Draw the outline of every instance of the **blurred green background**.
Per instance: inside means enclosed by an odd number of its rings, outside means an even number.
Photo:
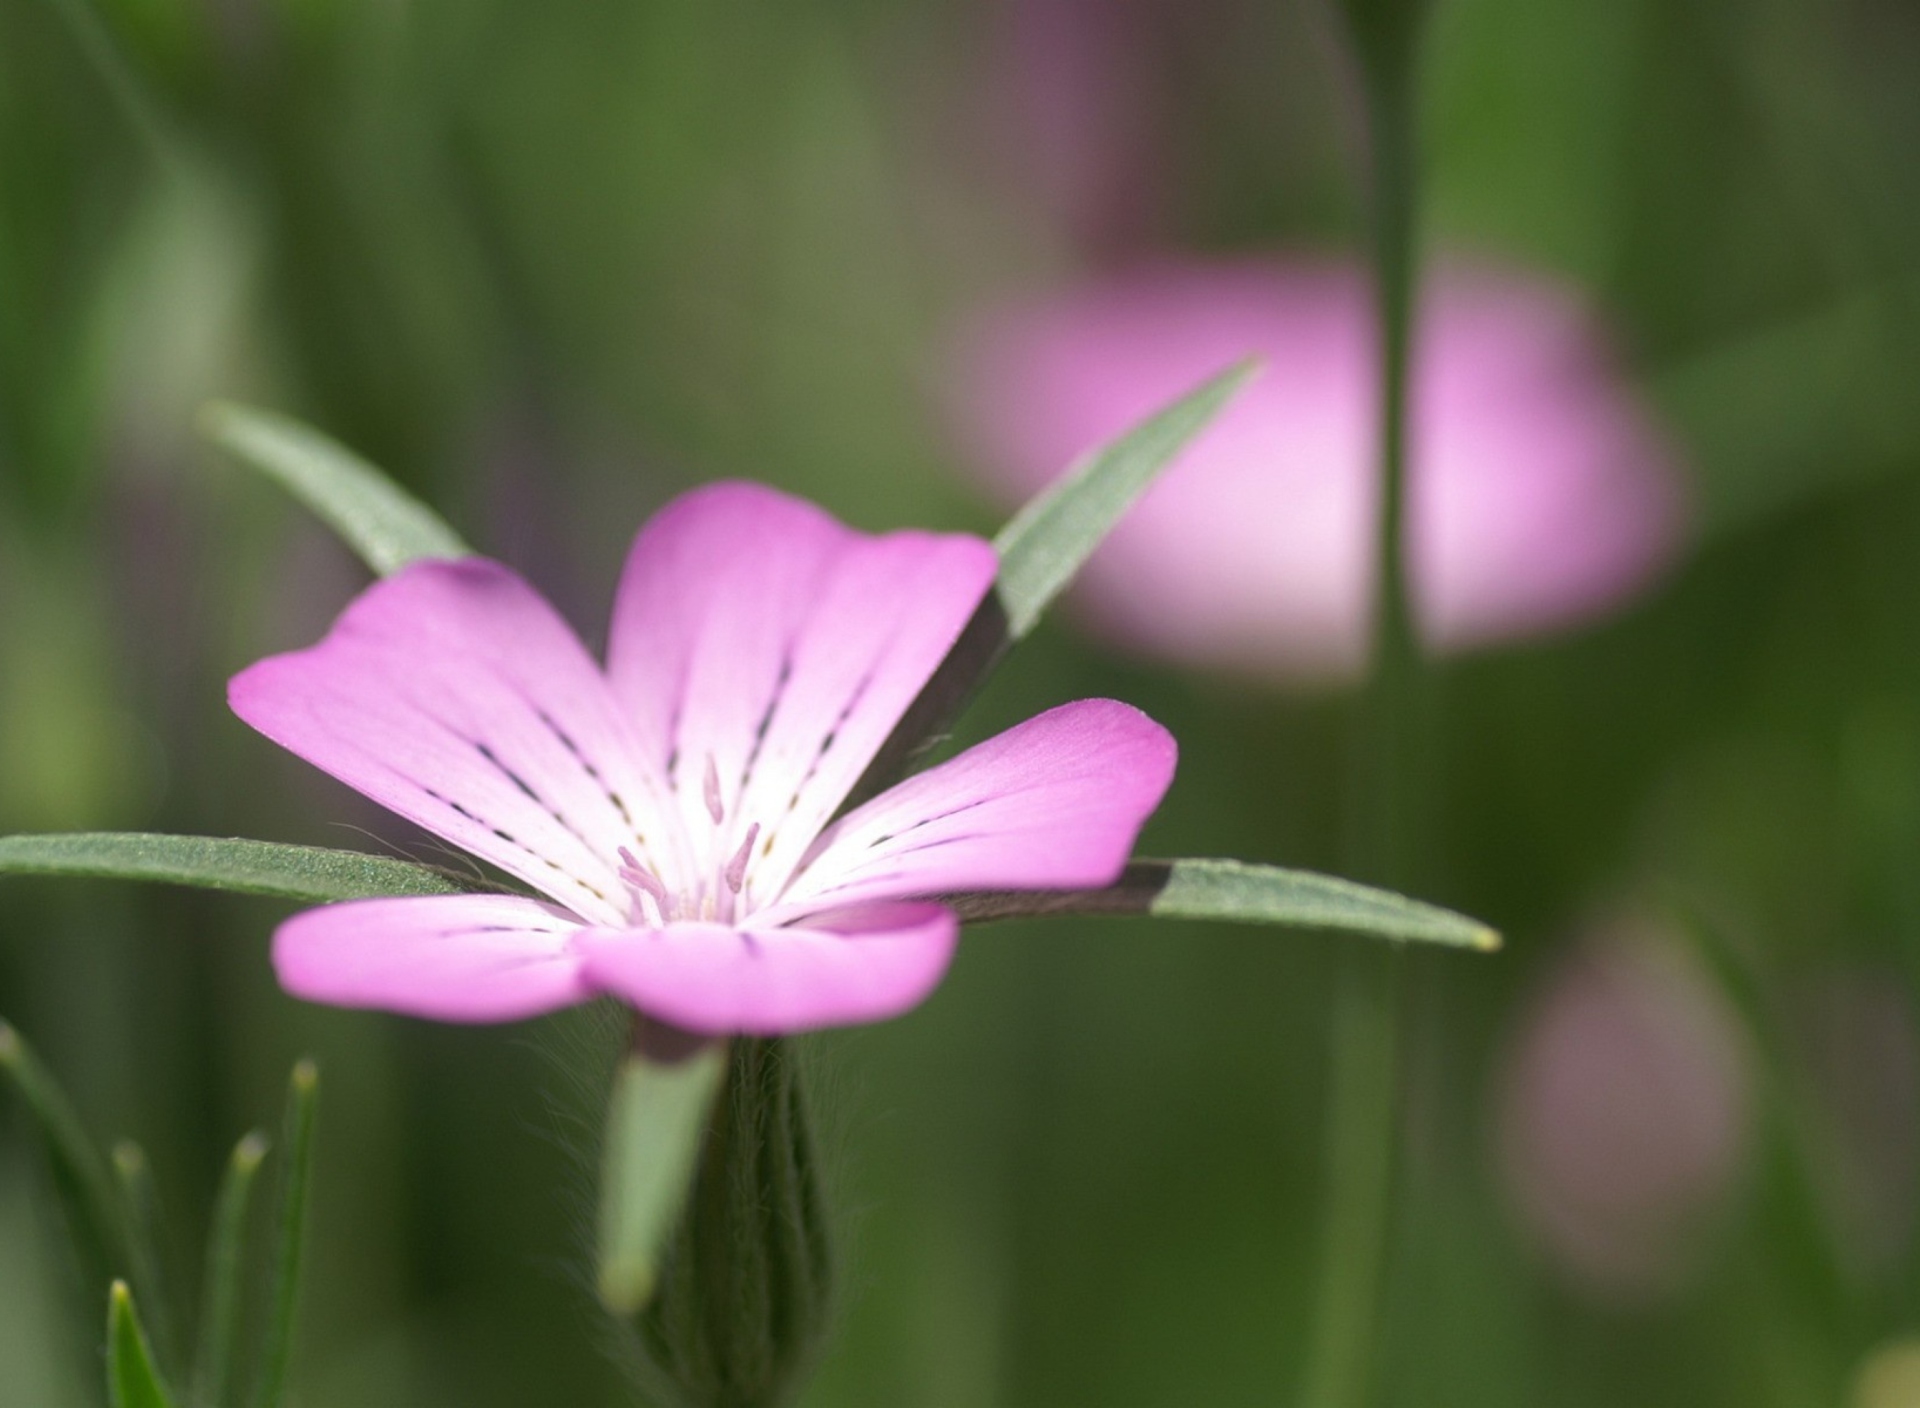
[[[1330,13],[1286,0],[1127,0],[1134,83],[1158,158],[1150,202],[1086,226],[1063,216],[1026,163],[1004,52],[1027,0],[545,0],[0,0],[0,830],[154,828],[348,845],[419,839],[247,731],[224,708],[223,679],[251,659],[315,639],[363,577],[325,532],[195,438],[194,408],[218,394],[288,409],[369,454],[540,585],[596,640],[625,544],[652,507],[704,478],[750,475],[816,498],[859,526],[994,527],[938,418],[942,339],[980,302],[1139,251],[1354,247],[1362,220],[1352,91]],[[1698,509],[1688,555],[1655,591],[1603,626],[1438,667],[1431,840],[1419,890],[1503,928],[1501,956],[1409,955],[1407,1142],[1380,1397],[1391,1405],[1899,1405],[1897,1344],[1920,1327],[1914,987],[1920,964],[1920,244],[1920,15],[1900,0],[1437,0],[1428,81],[1429,235],[1557,272],[1589,290],[1688,460]],[[1336,938],[1084,920],[975,930],[936,998],[904,1021],[813,1040],[848,1250],[843,1323],[807,1407],[1283,1403],[1297,1384],[1316,1258],[1326,1013]],[[195,1245],[230,1141],[273,1114],[290,1059],[311,1051],[326,1071],[315,1237],[296,1374],[306,1408],[622,1403],[586,1290],[596,1102],[612,1048],[593,1014],[473,1031],[301,1006],[276,991],[265,960],[274,904],[140,887],[0,880],[0,1011],[39,1045],[100,1135],[136,1135],[152,1154],[179,1249]],[[1111,658],[1058,621],[1019,653],[968,720],[967,737],[1086,693],[1134,700],[1181,737],[1182,773],[1144,848],[1338,868],[1347,697],[1291,697]],[[1735,1135],[1708,1177],[1589,1208],[1570,1243],[1510,1157],[1517,1122],[1582,1116],[1518,1108],[1516,1065],[1553,995],[1610,962],[1681,995],[1677,1062],[1697,1027]],[[62,1338],[60,1246],[23,1123],[0,1109],[0,1404],[88,1403],[84,1347]],[[1626,1039],[1622,1099],[1659,1106],[1666,1067]],[[1645,1254],[1596,1270],[1579,1237]],[[1581,1090],[1610,1092],[1605,1040]]]

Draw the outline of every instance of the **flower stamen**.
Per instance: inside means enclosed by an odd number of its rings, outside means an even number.
[[[670,906],[669,893],[661,880],[644,867],[629,848],[622,846],[617,853],[623,864],[618,876],[633,891],[634,899],[630,921],[650,924],[656,927],[665,926]],[[649,900],[652,912],[648,913]]]
[[[724,880],[729,890],[736,895],[741,892],[752,850],[760,830],[760,824],[756,822],[750,825],[742,844],[727,865],[724,874]]]

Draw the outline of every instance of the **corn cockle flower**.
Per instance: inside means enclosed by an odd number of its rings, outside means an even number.
[[[1162,266],[999,311],[963,343],[958,427],[989,486],[1010,503],[1025,500],[1080,454],[1186,387],[1253,352],[1269,366],[1153,486],[1095,554],[1080,578],[1078,603],[1096,628],[1123,645],[1184,662],[1277,678],[1352,678],[1362,667],[1369,635],[1378,420],[1375,320],[1365,271],[1349,263],[1278,261],[1223,266]],[[1609,369],[1594,325],[1570,290],[1533,275],[1443,264],[1430,282],[1417,329],[1410,409],[1410,567],[1417,616],[1427,645],[1444,652],[1553,629],[1600,613],[1640,588],[1676,550],[1684,505],[1674,453]]]
[[[1123,703],[1087,699],[1041,714],[839,815],[852,790],[990,589],[998,562],[989,543],[964,535],[856,533],[812,506],[759,486],[728,482],[691,492],[665,508],[640,531],[618,587],[604,671],[558,614],[511,570],[481,558],[418,562],[367,589],[316,647],[263,660],[232,680],[229,699],[240,718],[302,758],[539,892],[348,901],[296,914],[275,933],[274,962],[283,986],[306,999],[456,1021],[509,1021],[609,993],[662,1022],[697,1033],[771,1035],[890,1017],[919,1003],[945,972],[959,924],[939,895],[975,890],[1082,888],[1111,884],[1171,779],[1176,748],[1166,730]]]

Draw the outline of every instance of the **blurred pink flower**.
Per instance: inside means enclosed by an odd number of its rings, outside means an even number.
[[[1171,779],[1176,748],[1166,731],[1126,704],[1088,699],[1044,713],[833,818],[989,589],[998,563],[988,543],[962,535],[856,533],[809,504],[751,484],[714,484],[665,507],[637,536],[616,597],[604,672],[554,610],[510,570],[483,558],[418,563],[364,591],[317,647],[260,661],[231,681],[231,705],[251,726],[369,797],[523,881],[545,898],[490,894],[345,902],[297,914],[276,932],[273,959],[283,986],[305,999],[459,1021],[509,1021],[611,992],[657,1020],[697,1033],[775,1034],[890,1017],[922,1001],[948,966],[959,921],[935,896],[964,890],[1078,888],[1110,884]]]
[[[1525,1007],[1497,1089],[1498,1158],[1516,1215],[1554,1266],[1574,1284],[1607,1299],[1633,1301],[1668,1290],[1690,1270],[1699,1249],[1696,1233],[1731,1192],[1749,1142],[1752,1112],[1749,1053],[1723,998],[1683,952],[1659,934],[1630,929],[1602,932],[1561,961]]]
[[[1177,661],[1282,679],[1351,678],[1362,669],[1370,613],[1377,404],[1374,332],[1367,278],[1354,264],[1297,262],[1162,267],[996,312],[961,340],[957,427],[989,488],[1008,504],[1024,500],[1079,456],[1237,359],[1257,352],[1269,366],[1122,522],[1082,575],[1079,606],[1094,625],[1120,644]],[[1602,613],[1645,584],[1676,550],[1684,499],[1673,452],[1608,368],[1596,331],[1570,290],[1542,279],[1482,267],[1442,266],[1431,279],[1418,335],[1410,452],[1411,571],[1424,638],[1440,652],[1541,632]]]
[[[1913,1233],[1913,1186],[1920,1169],[1920,1130],[1916,1129],[1915,1110],[1920,1098],[1920,1044],[1909,994],[1899,974],[1860,967],[1837,967],[1805,976],[1790,1000],[1797,1059],[1803,1069],[1819,1137],[1812,1147],[1815,1176],[1845,1268],[1866,1282],[1899,1272]]]

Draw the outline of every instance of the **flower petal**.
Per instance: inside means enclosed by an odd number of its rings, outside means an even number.
[[[273,939],[273,962],[282,986],[296,997],[337,1006],[380,1009],[448,1022],[496,1022],[517,1020],[586,1000],[594,994],[581,980],[580,963],[570,944],[580,925],[557,907],[521,897],[477,895],[352,901],[306,911],[281,924]]]
[[[938,983],[950,961],[959,929],[952,911],[932,903],[876,905],[817,918],[810,927],[783,928],[751,926],[743,930],[711,923],[679,923],[654,931],[586,931],[577,939],[588,983],[625,999],[647,1015],[691,1031],[714,1034],[777,1035],[895,1017],[920,1003]]]
[[[759,844],[744,879],[750,896],[773,894],[849,791],[951,646],[990,586],[998,563],[989,543],[968,536],[902,532],[875,537],[853,531],[812,506],[758,485],[724,482],[687,494],[660,512],[642,531],[631,552],[614,609],[608,667],[614,689],[658,750],[655,764],[675,782],[694,849],[709,870],[724,866],[757,823]]]
[[[870,900],[935,895],[973,889],[1067,889],[1103,886],[1118,878],[1138,832],[1171,783],[1177,751],[1171,734],[1138,710],[1115,701],[1094,699],[1058,706],[901,783],[844,817],[821,836],[809,861],[766,917],[799,922],[808,910]]]
[[[517,876],[595,923],[625,923],[628,909],[617,852],[627,845],[656,869],[668,863],[679,832],[666,822],[666,803],[597,666],[566,624],[530,586],[498,563],[476,559],[424,562],[373,585],[352,603],[320,645],[261,661],[233,679],[228,694],[234,711],[256,729],[374,800]]]

